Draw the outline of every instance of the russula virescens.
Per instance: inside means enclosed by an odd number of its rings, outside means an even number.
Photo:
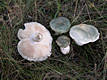
[[[57,33],[61,34],[69,31],[69,29],[71,25],[69,19],[68,19],[64,17],[60,17],[56,18],[50,21],[50,25],[51,29],[55,31]]]
[[[59,37],[58,37],[56,41],[57,45],[59,46],[62,53],[64,54],[68,54],[70,50],[70,38],[64,35],[63,35]]]
[[[24,24],[25,28],[24,30],[20,29],[19,30],[17,35],[20,40],[20,42],[19,42],[17,47],[18,49],[18,51],[22,57],[30,61],[42,61],[46,59],[51,55],[52,41],[53,40],[50,33],[44,26],[39,23],[35,22],[29,22],[31,23],[26,23]]]
[[[78,24],[80,25],[75,25],[72,27],[71,28],[69,33],[71,38],[74,39],[74,40],[77,44],[81,46],[90,42],[94,42],[99,39],[99,37],[100,33],[98,32],[97,28],[92,25],[82,24]]]

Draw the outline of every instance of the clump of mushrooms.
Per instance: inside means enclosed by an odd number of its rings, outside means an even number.
[[[65,17],[59,17],[57,18],[56,18],[50,21],[50,26],[52,30],[56,32],[56,34],[60,34],[68,32],[71,25],[69,19],[68,19]],[[70,43],[70,39],[66,36],[62,36],[58,37],[58,39],[56,41],[57,45],[59,46],[62,53],[65,54],[69,53],[70,49],[70,45],[69,47]]]
[[[58,37],[56,41],[57,45],[59,46],[62,53],[64,54],[68,54],[70,50],[70,38],[64,35],[63,35],[59,37]]]
[[[52,30],[59,34],[65,33],[68,32],[71,25],[69,19],[68,19],[64,17],[60,17],[56,18],[50,21],[50,26]]]
[[[19,29],[19,30],[17,35],[20,40],[17,47],[18,51],[22,57],[30,61],[41,61],[45,60],[51,55],[52,41],[53,40],[50,33],[44,26],[39,23],[35,22],[28,22],[30,23],[26,23],[24,24],[25,28],[23,31],[23,29]]]
[[[98,32],[97,28],[92,25],[82,24],[78,24],[80,25],[75,25],[72,27],[71,28],[69,33],[71,38],[74,39],[74,40],[77,44],[81,46],[90,42],[94,42],[99,39],[99,37],[100,33]]]

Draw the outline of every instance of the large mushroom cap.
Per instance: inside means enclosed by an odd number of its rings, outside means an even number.
[[[64,35],[63,35],[59,37],[58,37],[56,41],[56,42],[59,47],[66,48],[69,44],[70,46],[70,38]]]
[[[47,58],[49,58],[47,57],[51,55],[51,47],[47,44],[48,45],[44,44],[42,44],[36,43],[38,44],[33,44],[31,40],[29,39],[25,39],[21,40],[18,44],[17,49],[18,47],[18,51],[22,57],[30,61],[42,61],[46,59]]]
[[[83,24],[79,24],[81,25],[76,25],[72,27],[71,28],[69,33],[71,38],[73,38],[77,44],[81,46],[90,42],[94,42],[99,39],[99,33],[96,27],[95,27],[91,25]]]
[[[54,19],[50,22],[50,25],[51,29],[58,33],[64,33],[68,31],[70,27],[70,25],[71,25],[69,20],[67,18],[63,17],[59,17]]]
[[[44,26],[39,23],[35,22],[29,22],[31,23],[26,23],[24,24],[25,28],[23,31],[23,29],[19,29],[18,33],[17,35],[20,40],[21,40],[18,44],[17,49],[18,47],[18,51],[22,57],[30,61],[42,61],[46,59],[51,53],[52,41],[53,40],[50,33]]]

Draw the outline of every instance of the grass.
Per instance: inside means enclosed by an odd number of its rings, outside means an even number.
[[[106,80],[107,78],[107,49],[107,17],[106,12],[107,14],[107,9],[106,0],[0,0],[0,80]],[[17,33],[19,29],[20,28],[24,28],[23,24],[26,22],[32,22],[30,21],[35,21],[39,22],[45,26],[50,31],[52,35],[54,40],[53,43],[52,56],[46,60],[42,62],[30,62],[22,58],[19,54],[17,50],[17,44],[19,41],[17,37]],[[55,41],[58,36],[54,35],[54,32],[50,29],[49,24],[50,20],[59,16],[63,16],[69,18],[70,21],[72,26],[76,24],[84,23],[89,24],[95,25],[98,29],[100,33],[100,39],[94,43],[90,43],[81,47],[76,45],[74,41],[71,38],[71,50],[69,54],[68,55],[64,55],[60,52],[59,48],[56,44]],[[69,34],[68,33],[64,34],[69,36]]]

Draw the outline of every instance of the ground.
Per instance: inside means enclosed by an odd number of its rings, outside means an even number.
[[[0,80],[106,80],[107,78],[107,49],[107,9],[106,0],[0,0]],[[17,45],[19,41],[17,37],[17,33],[19,29],[20,28],[24,28],[23,24],[27,22],[31,22],[32,21],[36,21],[42,24],[49,30],[53,37],[52,51],[52,55],[46,60],[42,62],[30,62],[22,58],[19,54],[17,50]],[[71,50],[69,54],[65,55],[62,54],[59,49],[55,42],[58,36],[57,37],[51,29],[50,30],[49,22],[54,18],[59,17],[57,16],[62,16],[66,17],[70,20],[71,24],[71,28],[74,25],[82,23],[94,25],[99,30],[100,34],[100,38],[96,42],[87,44],[83,46],[79,46],[75,44],[75,43],[71,38]],[[68,33],[63,34],[69,37]]]

